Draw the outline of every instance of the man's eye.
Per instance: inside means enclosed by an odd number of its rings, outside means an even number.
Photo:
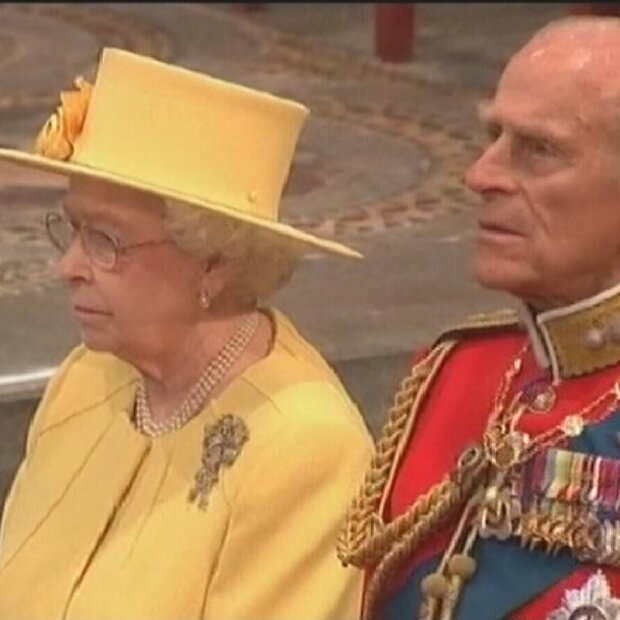
[[[528,152],[535,155],[544,156],[548,156],[554,154],[555,150],[551,144],[545,140],[533,138],[524,140],[524,146]]]
[[[486,137],[489,142],[494,142],[500,137],[501,133],[501,128],[496,125],[487,125],[486,128]]]

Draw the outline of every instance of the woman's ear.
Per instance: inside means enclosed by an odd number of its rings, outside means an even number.
[[[206,292],[212,303],[217,301],[224,291],[229,288],[232,281],[235,275],[235,266],[231,260],[219,253],[218,253],[204,260],[204,265],[203,274],[201,280],[201,291]]]

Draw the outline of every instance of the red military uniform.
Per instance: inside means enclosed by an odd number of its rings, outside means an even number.
[[[365,618],[410,618],[468,620],[563,620],[620,618],[620,479],[620,389],[620,323],[620,290],[612,290],[579,304],[533,316],[525,312],[520,324],[512,313],[477,318],[462,327],[445,333],[428,352],[418,357],[409,377],[405,380],[377,446],[377,454],[360,495],[352,507],[339,552],[344,560],[367,568]],[[472,449],[480,460],[476,474],[469,474],[464,466]],[[512,439],[524,439],[523,447]]]

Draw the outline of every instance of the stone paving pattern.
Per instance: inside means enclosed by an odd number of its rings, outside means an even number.
[[[479,289],[470,276],[471,198],[460,183],[463,170],[481,146],[476,120],[476,102],[488,95],[508,55],[538,27],[568,12],[567,4],[441,3],[417,4],[416,61],[399,65],[381,63],[373,54],[372,4],[267,4],[263,9],[243,15],[227,4],[27,4],[4,3],[0,5],[0,143],[30,150],[35,133],[57,103],[58,90],[68,88],[79,73],[92,80],[100,47],[117,46],[299,100],[313,112],[304,131],[283,202],[284,220],[314,233],[335,238],[364,252],[365,262],[315,257],[302,266],[292,283],[274,299],[332,361],[363,410],[372,431],[378,428],[391,393],[413,350],[462,315],[512,304],[511,300]],[[63,290],[53,277],[53,253],[43,232],[42,217],[46,210],[59,208],[64,182],[56,177],[0,165],[0,376],[56,365],[79,338],[68,314]],[[18,462],[33,400],[13,402],[0,406],[0,498]]]

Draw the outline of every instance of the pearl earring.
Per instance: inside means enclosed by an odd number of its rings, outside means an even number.
[[[208,291],[209,290],[203,289],[200,293],[199,299],[202,309],[207,310],[210,306],[212,302],[212,299]]]

